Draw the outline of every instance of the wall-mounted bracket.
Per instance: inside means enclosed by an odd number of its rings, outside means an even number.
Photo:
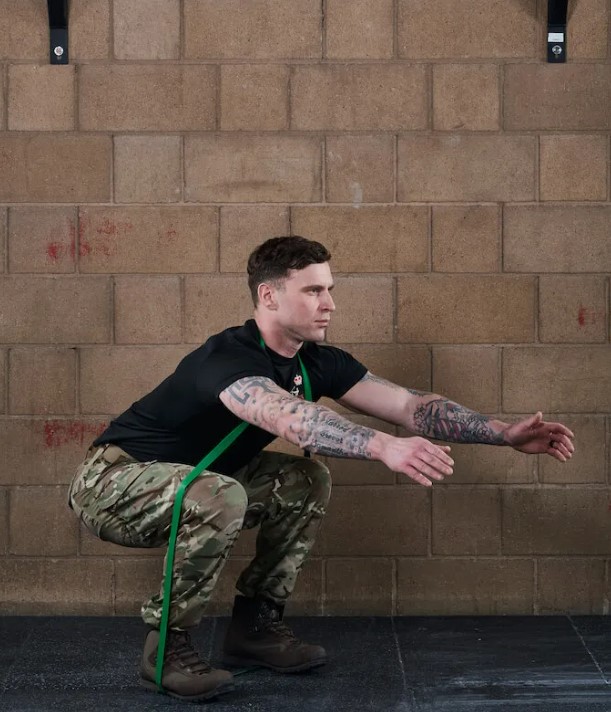
[[[568,0],[548,0],[547,52],[547,59],[549,63],[565,63],[567,58],[567,12]]]
[[[69,60],[68,51],[68,0],[47,0],[49,20],[50,46],[50,64],[68,64]]]

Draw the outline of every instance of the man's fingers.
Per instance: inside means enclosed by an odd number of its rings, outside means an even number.
[[[454,462],[449,455],[450,446],[438,446],[433,443],[417,438],[421,442],[411,441],[418,445],[408,453],[399,470],[419,484],[429,487],[434,483],[430,480],[439,481],[452,474]]]
[[[566,462],[567,459],[562,453],[557,446],[550,445],[548,448],[547,453],[553,456],[553,457],[561,462]]]
[[[431,444],[431,447],[425,449],[425,452],[429,454],[435,458],[439,460],[445,465],[451,467],[454,465],[454,461],[444,450],[447,448],[438,446]],[[449,446],[447,449],[450,450]]]
[[[427,477],[438,481],[443,480],[446,473],[434,468],[430,466],[423,461],[417,468],[421,474]]]
[[[453,462],[451,459],[447,458],[442,459],[434,454],[430,453],[428,450],[419,455],[422,462],[423,473],[424,471],[428,476],[432,476],[431,473],[439,474],[442,476],[450,476],[453,472],[452,468]]]
[[[575,437],[573,432],[567,427],[560,423],[548,423],[549,427],[550,427],[553,434],[563,435],[571,439]]]
[[[443,480],[444,476],[424,462],[412,462],[413,463],[408,464],[404,472],[415,481],[425,486],[433,486],[431,480]]]
[[[574,448],[569,444],[560,440],[556,442],[556,447],[564,456],[570,457],[574,451]]]
[[[562,454],[566,459],[568,459],[572,457],[572,453],[561,443],[559,443],[559,442],[555,444],[554,449],[558,452]]]
[[[429,487],[434,483],[430,480],[439,481],[443,481],[445,477],[450,475],[453,471],[445,472],[447,471],[442,472],[434,468],[422,461],[419,465],[416,466],[412,465],[406,473],[411,479],[420,484]]]
[[[552,443],[557,447],[561,446],[566,449],[569,453],[573,453],[575,449],[574,445],[568,436],[555,432],[551,432],[549,438],[551,443]]]
[[[406,472],[407,475],[416,482],[420,484],[428,487],[432,487],[432,482],[421,474],[419,471],[412,467],[412,472]]]
[[[411,465],[428,477],[437,480],[441,480],[446,476],[450,476],[453,472],[453,460],[439,447],[432,444],[428,444],[416,453],[420,462]]]

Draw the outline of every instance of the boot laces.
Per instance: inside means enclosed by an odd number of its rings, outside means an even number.
[[[212,669],[208,662],[202,659],[194,648],[188,631],[170,631],[168,637],[167,661],[170,662],[176,661],[180,666],[187,668],[190,672],[198,674],[208,673]]]
[[[267,626],[266,626],[269,631],[284,639],[290,645],[299,645],[301,642],[293,632],[290,627],[286,625],[283,621],[278,621],[276,622],[269,622]]]
[[[267,601],[264,601],[258,613],[255,626],[255,631],[265,631],[271,633],[283,640],[289,645],[300,645],[301,641],[297,638],[289,626],[284,623],[281,608]]]

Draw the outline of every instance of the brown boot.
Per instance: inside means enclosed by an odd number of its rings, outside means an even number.
[[[163,692],[182,700],[193,701],[205,700],[233,689],[233,676],[229,671],[213,669],[206,661],[201,659],[192,645],[188,631],[168,630],[167,634],[164,667],[162,679]],[[160,691],[155,682],[158,643],[160,635],[158,630],[151,629],[146,637],[140,670],[140,684],[148,689]]]
[[[240,666],[247,665],[263,666],[279,672],[298,672],[322,665],[328,661],[324,648],[301,642],[282,621],[284,607],[268,599],[237,596],[234,605],[232,619],[224,642],[223,659],[224,664]]]

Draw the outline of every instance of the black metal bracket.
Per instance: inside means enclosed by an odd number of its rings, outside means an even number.
[[[50,48],[50,63],[59,65],[68,64],[69,60],[68,49],[68,0],[47,0],[49,20]]]
[[[547,59],[549,63],[565,63],[567,58],[567,12],[568,0],[548,0],[547,52]]]

